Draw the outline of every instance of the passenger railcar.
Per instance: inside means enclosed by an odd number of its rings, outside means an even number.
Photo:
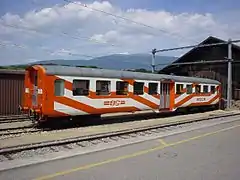
[[[169,75],[144,73],[123,71],[96,69],[74,67],[53,65],[35,65],[27,68],[25,72],[25,87],[24,98],[22,106],[20,107],[22,111],[27,112],[34,117],[35,121],[44,121],[49,118],[58,117],[70,117],[82,115],[99,115],[107,113],[126,112],[132,112],[148,110],[167,111],[171,112],[183,107],[214,106],[218,105],[220,100],[220,82],[214,80],[202,78],[175,76]]]

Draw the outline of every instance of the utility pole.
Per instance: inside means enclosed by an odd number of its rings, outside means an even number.
[[[232,42],[230,38],[228,41],[228,78],[227,93],[227,109],[230,109],[231,108],[232,92]]]
[[[155,73],[155,60],[156,48],[152,50],[152,73]]]

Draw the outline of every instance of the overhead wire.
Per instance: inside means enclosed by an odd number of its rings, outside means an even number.
[[[114,14],[109,12],[103,11],[103,10],[91,7],[90,7],[86,4],[82,4],[82,3],[78,1],[79,3],[68,0],[62,0],[66,2],[75,4],[83,7],[86,8],[90,9],[94,11],[102,13],[106,15],[113,16],[113,17],[121,19],[127,21],[140,25],[144,27],[145,27],[155,30],[159,31],[168,35],[175,36],[178,38],[186,39],[187,38],[192,41],[196,42],[196,40],[190,39],[188,38],[190,37],[182,37],[181,35],[169,32],[169,31],[162,29],[152,26],[146,24],[141,22],[135,21],[126,17]]]
[[[228,42],[221,42],[217,43],[205,44],[192,45],[179,47],[173,48],[160,49],[155,51],[156,52],[164,52],[168,51],[179,50],[193,48],[209,47],[210,46],[226,45]],[[236,39],[238,40],[233,40],[230,42],[235,43],[239,43],[240,41],[240,39]]]
[[[154,29],[161,32],[166,33],[166,34],[175,36],[175,34],[178,38],[182,38],[184,39],[188,38],[189,39],[188,37],[182,37],[178,34],[172,33],[168,31],[151,26],[140,22],[135,21],[131,19],[127,18],[123,16],[118,15],[108,12],[107,12],[103,10],[91,7],[86,4],[84,4],[78,1],[78,2],[79,3],[68,0],[62,0],[69,3],[73,3],[76,4],[85,8],[87,8],[93,11],[99,12],[110,16],[124,20],[140,25],[149,28]],[[176,48],[168,49],[157,50],[157,52],[163,52],[175,50],[183,50],[189,48],[205,47],[202,45],[189,45],[191,46],[180,47]],[[239,40],[236,40],[232,42],[238,43],[240,42]],[[204,45],[207,46],[214,46],[214,44],[209,44],[211,45]],[[194,42],[195,43],[196,43],[195,39]],[[115,18],[114,20],[116,21]],[[219,44],[218,42],[217,45]]]
[[[8,46],[13,46],[15,47],[28,49],[28,47],[26,46],[14,43],[8,44],[10,43],[6,44],[6,43],[2,41],[2,43],[0,40],[0,45],[3,46],[7,47]],[[90,55],[82,54],[75,53],[69,52],[65,51],[67,52],[62,52],[65,54],[71,56],[85,57],[92,58],[97,58],[95,57]],[[61,53],[60,52],[51,50],[51,49],[40,47],[41,50],[44,51],[51,53],[51,55],[53,55],[57,53]]]
[[[227,63],[229,61],[225,59],[226,60],[213,60],[209,61],[205,60],[200,60],[192,62],[176,63],[172,62],[168,63],[164,63],[156,64],[156,66],[169,66],[173,67],[186,65],[190,65],[205,64],[223,63]],[[19,48],[23,48],[27,49],[28,48],[27,46],[14,43],[11,43],[10,45],[9,41],[6,45],[6,43],[2,41],[2,43],[0,40],[0,46],[5,46],[3,47],[12,46]],[[96,57],[88,55],[82,54],[73,53],[69,52],[64,52],[66,55],[73,56],[83,57],[96,58]],[[41,48],[41,50],[46,51],[52,54],[57,52],[46,48]],[[234,60],[233,63],[240,63],[240,60]],[[174,61],[177,59],[173,60]],[[161,70],[160,68],[159,70]]]
[[[69,34],[69,33],[62,31],[57,33],[55,32],[49,33],[49,32],[47,33],[42,31],[36,30],[38,29],[31,28],[24,26],[18,26],[11,24],[9,24],[5,23],[3,19],[1,17],[0,20],[0,25],[7,27],[10,27],[16,29],[22,30],[31,31],[42,34],[49,35],[54,35],[52,34],[57,35],[55,34],[62,36],[66,36],[70,38],[82,40],[83,38],[83,40],[87,40],[93,43],[106,44],[113,46],[117,46],[116,45],[108,42],[101,42],[103,41],[99,42],[98,40],[93,40],[89,37],[85,36],[74,36]],[[35,4],[37,3],[32,1],[30,2],[33,2]],[[65,8],[64,5],[63,7]]]
[[[95,42],[103,44],[110,44],[112,46],[117,46],[115,47],[120,46],[109,42],[106,42],[95,40],[94,39]],[[87,37],[77,36],[78,39],[78,37],[84,39],[86,39],[92,41],[91,38],[92,37]],[[40,1],[36,1],[32,0],[31,2],[36,5],[43,4],[38,2]],[[71,37],[71,35],[69,35],[69,34],[65,32],[60,32],[63,34]],[[61,6],[61,7],[66,9],[66,7],[65,6]],[[77,37],[72,37],[72,38],[76,38]]]
[[[65,2],[72,3],[79,5],[85,8],[91,9],[91,10],[103,13],[107,15],[108,15],[121,19],[137,24],[145,27],[160,31],[161,32],[166,33],[170,35],[172,35],[172,33],[168,32],[168,31],[151,26],[140,22],[135,21],[131,19],[108,12],[102,10],[87,6],[86,4],[78,3],[67,0],[64,0]],[[24,27],[20,27],[12,25],[6,24],[5,25],[5,26],[12,27],[18,29],[28,30],[33,31],[40,33],[47,34],[47,33],[39,31],[35,29]],[[192,46],[188,46],[175,48],[167,49],[157,50],[157,52],[161,52],[175,50],[179,50],[193,47],[198,47],[198,45],[194,45]],[[64,32],[60,32],[61,35],[63,35],[76,39],[88,39],[89,41],[89,37],[85,37],[77,36],[77,37],[67,34],[69,33]],[[79,56],[80,54],[69,53],[69,55],[71,55],[75,56],[75,55]],[[91,57],[95,58],[93,56],[85,55],[83,55],[87,57]],[[54,51],[49,50],[52,52]],[[178,37],[180,36],[178,35],[177,35]],[[55,31],[54,33],[56,34]],[[0,45],[2,45],[1,43]]]
[[[41,31],[40,31],[36,29],[31,28],[23,26],[20,27],[20,26],[13,25],[7,24],[6,23],[2,21],[2,23],[0,23],[0,25],[7,27],[10,27],[15,29],[24,30],[31,31],[42,34],[49,35],[54,35],[52,34],[48,32],[48,33]],[[61,36],[65,36],[75,39],[80,40],[85,39],[83,40],[88,40],[92,42],[93,42],[89,37],[77,36],[73,36],[65,32],[59,32],[61,33],[52,32],[56,35],[57,34]],[[98,42],[97,40],[93,41],[99,43],[103,44],[107,44],[107,42],[103,43],[105,42]],[[111,44],[111,46],[116,46],[113,44]],[[0,19],[1,21],[1,17]]]
[[[107,41],[99,41],[90,37],[84,36],[74,36],[69,34],[69,33],[61,31],[59,32],[46,32],[42,31],[32,28],[24,26],[18,26],[11,24],[6,24],[2,18],[0,18],[0,25],[7,27],[8,27],[16,29],[26,31],[24,30],[29,31],[42,34],[47,35],[49,36],[55,34],[53,35],[58,35],[67,37],[72,38],[78,40],[86,40],[91,42],[92,43],[96,43],[102,45],[103,45],[114,47],[118,47],[123,45],[119,45],[112,43],[111,43]],[[39,4],[35,1],[31,1],[32,3],[37,4]],[[63,6],[61,7],[65,8],[67,7]]]
[[[133,20],[129,19],[128,18],[117,15],[94,8],[90,7],[86,5],[81,4],[74,2],[66,0],[64,0],[65,2],[72,3],[83,6],[83,7],[88,8],[92,10],[96,11],[109,15],[126,20],[143,26],[157,30],[162,32],[170,34],[169,33],[169,32],[164,30],[153,27],[140,22],[137,22]],[[50,33],[48,33],[31,28],[23,26],[19,27],[19,26],[7,24],[2,20],[1,26],[2,25],[6,27],[9,27],[21,30],[33,31],[34,32],[43,34],[48,35],[52,34]],[[92,42],[94,42],[104,44],[110,44],[107,42],[99,42],[96,40],[92,41],[89,37],[77,36],[73,36],[65,32],[62,32],[58,33],[54,32],[54,34],[57,34],[62,36],[66,36],[74,39],[78,39],[82,40],[82,39],[91,41]],[[115,44],[111,44],[111,46],[116,46]],[[34,2],[35,4],[37,3],[35,2]],[[66,7],[64,6],[63,6],[64,8]],[[1,17],[0,19],[1,21]]]

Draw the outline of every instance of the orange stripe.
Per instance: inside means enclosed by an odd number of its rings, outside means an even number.
[[[156,104],[142,97],[137,95],[133,95],[133,93],[130,93],[130,97],[135,100],[145,105],[154,109],[158,108],[159,105]]]
[[[213,102],[218,98],[219,98],[219,95],[216,95],[216,96],[212,98],[212,99],[207,102],[191,103],[189,106],[198,106],[209,105]]]
[[[70,116],[68,114],[54,110],[53,109],[53,114],[51,115],[56,116]]]
[[[149,88],[145,86],[144,87],[144,92],[147,93],[149,92]]]
[[[160,99],[160,95],[159,94],[157,95],[151,95],[155,98]]]
[[[199,94],[191,94],[186,97],[177,103],[176,102],[175,107],[178,107],[182,105],[191,99],[191,98],[196,97],[206,96],[210,96],[213,94],[209,93],[205,94],[201,93]]]
[[[73,87],[72,89],[73,84],[70,82],[65,80],[65,88],[72,91]]]
[[[175,94],[175,99],[181,96],[183,94]]]
[[[77,109],[81,110],[87,113],[91,113],[97,110],[97,109],[85,104],[81,103],[77,101],[72,100],[66,97],[55,97],[55,101],[56,101],[63,104],[74,108]]]
[[[85,112],[91,114],[105,113],[116,112],[120,112],[124,111],[129,112],[135,111],[139,111],[141,110],[137,108],[132,106],[128,107],[115,107],[99,108],[95,108],[91,106],[84,104],[74,100],[69,99],[65,97],[56,97],[55,101],[56,100],[58,102],[71,107]]]
[[[188,96],[177,103],[176,102],[175,107],[179,107],[180,106],[191,99],[192,98],[194,97],[194,94],[192,94]]]
[[[122,79],[120,80],[125,81],[132,85],[133,85],[135,81],[132,79]]]

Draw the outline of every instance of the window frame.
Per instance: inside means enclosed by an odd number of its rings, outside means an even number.
[[[72,91],[72,95],[75,96],[89,96],[90,86],[90,80],[82,79],[73,79]],[[74,94],[74,82],[76,82],[76,81],[80,82],[78,81],[82,82],[85,81],[88,83],[87,92],[89,93],[85,94]]]

